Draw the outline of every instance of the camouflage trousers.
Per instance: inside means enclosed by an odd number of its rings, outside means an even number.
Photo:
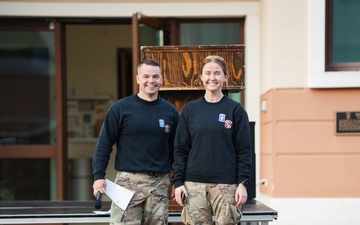
[[[189,194],[188,198],[183,208],[182,215],[182,219],[184,224],[189,225],[209,225],[213,224],[213,220],[217,224],[221,225],[230,224],[234,225],[239,223],[242,215],[242,207],[237,207],[235,200],[235,194],[237,186],[236,184],[220,184],[202,183],[192,182],[186,181],[184,184]]]
[[[111,212],[110,225],[168,225],[168,192],[170,183],[169,174],[150,174],[146,172],[142,173],[132,173],[119,171],[116,176],[115,183],[134,192],[134,195],[125,211],[120,208],[116,204],[112,203],[111,208]]]

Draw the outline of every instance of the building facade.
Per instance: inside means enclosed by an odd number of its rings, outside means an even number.
[[[35,101],[47,102],[46,106],[22,103],[30,113],[29,119],[46,113],[45,125],[50,127],[51,132],[37,138],[14,143],[3,134],[0,146],[0,155],[3,168],[7,162],[18,159],[44,159],[49,160],[38,164],[50,171],[42,176],[50,177],[48,193],[50,199],[68,199],[67,187],[77,173],[67,174],[68,166],[75,168],[79,159],[85,159],[85,167],[91,158],[94,148],[97,120],[89,120],[102,116],[91,111],[90,101],[100,113],[114,100],[131,92],[131,76],[123,75],[130,73],[132,66],[127,65],[136,45],[207,44],[245,44],[246,72],[245,89],[238,98],[245,106],[251,121],[255,121],[255,136],[257,199],[278,211],[279,219],[272,224],[359,224],[356,209],[360,201],[360,182],[357,178],[360,173],[360,141],[358,128],[344,128],[347,132],[341,132],[337,126],[343,115],[351,115],[348,119],[355,127],[359,120],[360,104],[360,73],[355,67],[333,70],[328,69],[327,21],[329,1],[321,0],[294,0],[162,1],[140,0],[135,2],[118,0],[64,1],[0,1],[0,51],[9,58],[9,43],[18,38],[27,40],[24,45],[34,44],[40,50],[35,52],[38,58],[51,62],[47,68],[51,75],[42,82],[43,72],[35,73],[44,92],[36,93],[39,87],[28,91],[44,97]],[[23,82],[22,90],[27,90],[25,78],[18,81],[11,79],[13,86],[2,87],[1,100],[9,106],[24,98],[12,98],[11,91]],[[151,30],[163,28],[163,23],[174,26],[161,34],[161,42],[157,33]],[[137,17],[138,22],[152,24],[151,28],[139,25],[140,34],[133,33]],[[25,20],[29,23],[39,40],[20,31],[28,30]],[[83,109],[81,120],[72,114],[72,108],[76,112]],[[360,6],[354,1],[348,1],[352,9]],[[349,43],[355,52],[359,43]],[[3,110],[1,121],[8,121]],[[39,113],[34,109],[43,108],[46,112]],[[31,169],[34,165],[31,161],[27,161]],[[0,70],[0,76],[9,70]],[[45,52],[41,50],[45,47],[50,50]],[[22,110],[14,108],[12,113]],[[76,130],[80,123],[82,130]],[[25,50],[22,54],[31,54]],[[28,102],[32,102],[30,95]]]

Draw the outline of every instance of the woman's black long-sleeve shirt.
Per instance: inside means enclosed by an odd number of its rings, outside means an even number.
[[[203,97],[187,104],[182,111],[180,117],[175,137],[173,172],[173,180],[175,188],[183,185],[185,181],[189,181],[206,183],[237,184],[249,179],[251,171],[251,139],[249,121],[247,113],[241,104],[225,96],[219,102],[215,103],[209,103]]]

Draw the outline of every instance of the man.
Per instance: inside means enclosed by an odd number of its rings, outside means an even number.
[[[119,100],[110,107],[104,121],[96,147],[93,159],[94,174],[94,180],[93,188],[95,197],[98,191],[105,195],[106,184],[105,175],[113,144],[116,144],[115,168],[118,172],[115,179],[115,183],[134,192],[134,195],[125,211],[112,202],[110,224],[118,225],[139,224],[158,225],[168,223],[168,192],[170,183],[169,174],[173,160],[173,142],[179,115],[177,109],[171,104],[159,97],[158,92],[163,82],[160,65],[156,60],[147,59],[139,63],[136,77],[139,88],[138,93]]]

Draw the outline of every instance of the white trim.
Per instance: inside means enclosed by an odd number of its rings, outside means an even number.
[[[325,0],[309,0],[309,16],[310,14],[309,23],[309,74],[309,84],[308,84],[310,88],[341,88],[360,87],[360,71],[349,71],[329,72],[325,72]]]
[[[61,17],[131,17],[133,13],[140,12],[148,16],[167,17],[183,17],[187,16],[202,17],[206,16],[217,17],[242,16],[260,13],[259,12],[258,2],[207,2],[185,3],[88,3],[50,2],[0,2],[0,16],[18,16]]]
[[[360,202],[360,198],[275,198],[267,196],[262,196],[262,200],[261,202],[271,208],[275,209],[278,213],[278,219],[268,224],[279,225],[294,225],[313,224],[328,225],[351,224],[353,225],[360,224],[360,218],[358,214],[358,210]]]

